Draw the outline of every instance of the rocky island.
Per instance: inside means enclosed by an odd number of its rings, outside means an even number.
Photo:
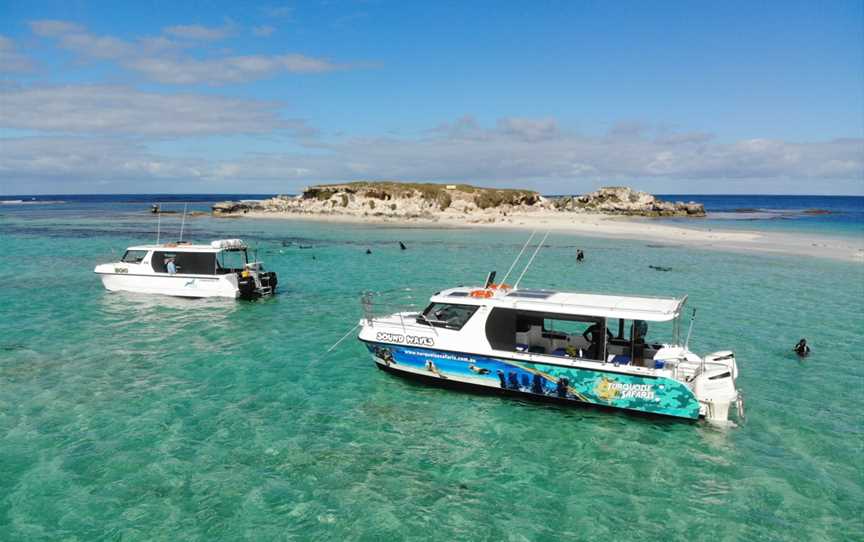
[[[428,228],[492,228],[549,231],[580,236],[648,241],[659,247],[690,245],[701,248],[811,255],[817,253],[826,257],[864,262],[864,249],[846,244],[815,243],[808,237],[739,230],[726,230],[715,228],[689,228],[663,221],[655,221],[652,217],[705,217],[704,205],[694,202],[670,202],[628,187],[605,187],[584,195],[546,196],[530,190],[482,188],[464,184],[361,182],[315,185],[295,196],[281,195],[269,199],[220,202],[212,206],[213,217],[314,220],[326,222]]]
[[[298,196],[280,195],[270,199],[259,201],[221,202],[212,206],[213,214],[217,216],[236,216],[252,212],[256,215],[288,215],[314,217],[338,217],[361,220],[365,219],[475,223],[508,223],[521,216],[564,216],[572,214],[590,214],[659,217],[683,216],[700,217],[705,215],[704,205],[694,202],[665,202],[650,194],[625,187],[606,187],[585,195],[548,197],[531,190],[482,188],[464,184],[451,184],[380,182],[359,181],[350,183],[319,185],[307,188]]]

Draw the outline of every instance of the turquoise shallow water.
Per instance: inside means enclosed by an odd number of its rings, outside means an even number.
[[[688,295],[699,316],[691,346],[701,353],[733,347],[738,355],[749,418],[743,427],[727,429],[578,408],[553,406],[423,387],[377,371],[360,344],[350,339],[323,361],[319,356],[360,318],[359,294],[364,290],[386,291],[396,301],[420,303],[442,287],[481,281],[487,269],[505,271],[527,235],[521,233],[330,226],[302,222],[190,219],[187,232],[195,240],[240,236],[258,244],[262,258],[281,276],[279,296],[260,302],[177,300],[106,292],[92,272],[94,264],[115,259],[127,245],[151,240],[152,218],[143,214],[63,214],[17,212],[0,217],[4,253],[0,294],[0,539],[13,540],[325,540],[464,539],[487,540],[852,540],[864,538],[864,420],[862,416],[864,271],[860,265],[812,259],[769,257],[553,235],[523,285],[618,293]],[[805,362],[791,355],[791,346],[804,335],[815,350]],[[575,246],[586,250],[586,263],[573,265]],[[671,267],[669,272],[653,271],[648,265]]]

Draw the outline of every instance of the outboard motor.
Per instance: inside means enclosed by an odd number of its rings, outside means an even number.
[[[259,262],[254,264],[247,264],[243,271],[238,274],[238,287],[241,299],[255,299],[260,297],[274,294],[278,281],[277,276],[275,272],[264,272]]]
[[[744,421],[744,406],[743,395],[736,385],[738,370],[736,359],[733,351],[721,351],[709,354],[702,358],[685,348],[670,345],[662,348],[655,355],[656,366],[674,371],[678,380],[688,383],[700,405],[700,413],[709,422],[721,424],[729,422],[729,409],[734,405],[737,409],[738,421]]]
[[[736,407],[739,420],[743,420],[744,416],[743,398],[735,384],[738,374],[738,368],[733,351],[720,351],[705,356],[702,368],[693,381],[693,392],[704,408],[704,416],[710,422],[723,423],[729,420],[729,410],[732,405]]]

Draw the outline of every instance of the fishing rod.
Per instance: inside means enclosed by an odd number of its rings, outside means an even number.
[[[499,284],[505,284],[507,279],[517,263],[521,258],[525,250],[529,244],[536,234],[536,230],[534,230],[528,239],[523,246],[516,258],[511,265],[504,277]]]
[[[181,225],[179,240],[180,241],[182,242],[185,223],[185,219],[187,210],[188,203],[184,203],[184,209],[182,218]]]
[[[156,245],[158,245],[160,241],[161,227],[161,207],[159,207],[157,213],[157,230]]]
[[[542,247],[548,237],[550,232],[548,230],[540,242],[529,260],[529,261],[516,282],[513,289],[517,289],[520,282],[527,271],[530,267],[539,251]]]

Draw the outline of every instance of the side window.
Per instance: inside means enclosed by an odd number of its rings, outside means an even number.
[[[155,251],[151,259],[151,266],[154,271],[160,273],[167,273],[166,266],[168,259],[176,257],[176,253],[170,252],[165,252]]]
[[[564,335],[581,336],[594,323],[592,322],[548,319],[544,319],[543,326],[544,332],[560,335]]]
[[[477,310],[478,306],[437,303],[431,303],[417,320],[418,323],[456,330],[460,330]]]
[[[124,255],[121,260],[122,262],[129,263],[139,263],[143,260],[147,253],[147,251],[143,250],[128,250]]]
[[[201,274],[212,275],[216,273],[216,256],[214,253],[202,252],[182,252],[177,255],[176,262],[178,272],[186,274]]]

